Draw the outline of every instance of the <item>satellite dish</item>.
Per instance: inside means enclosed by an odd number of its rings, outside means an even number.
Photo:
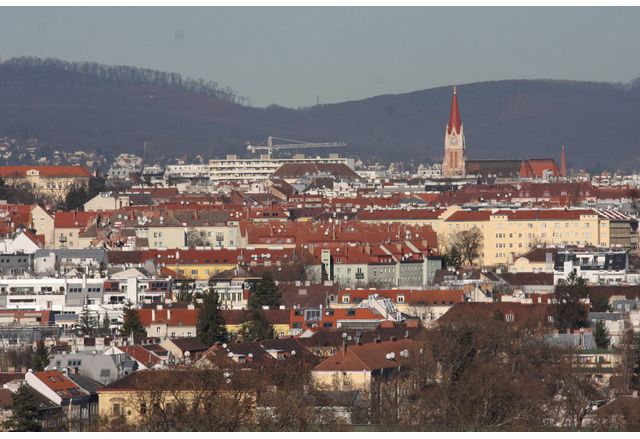
[[[225,350],[227,348],[227,344],[225,343],[223,343],[222,346]]]
[[[187,358],[191,356],[189,355],[191,355],[189,351],[185,351],[185,352],[184,354],[186,358],[187,356]]]
[[[294,350],[292,350],[291,353],[292,356],[295,356],[296,355],[296,351]]]

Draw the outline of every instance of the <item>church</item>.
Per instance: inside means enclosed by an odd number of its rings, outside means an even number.
[[[442,178],[459,181],[468,180],[481,183],[491,183],[505,181],[562,178],[567,176],[564,145],[562,148],[561,163],[559,168],[553,158],[514,160],[491,159],[477,160],[468,160],[466,156],[466,145],[464,133],[464,128],[460,114],[458,100],[457,87],[454,85],[449,120],[445,128],[444,149],[444,154],[442,166]]]

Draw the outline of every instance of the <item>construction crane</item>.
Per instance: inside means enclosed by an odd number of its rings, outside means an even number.
[[[289,149],[327,148],[344,147],[348,145],[343,142],[335,142],[313,143],[269,136],[268,138],[257,145],[252,145],[247,141],[247,150],[254,153],[258,150],[262,150],[267,151],[268,158],[271,159],[274,151]],[[274,139],[280,141],[289,142],[291,143],[276,144],[272,143]]]

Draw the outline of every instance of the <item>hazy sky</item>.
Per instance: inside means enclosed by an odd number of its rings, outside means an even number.
[[[398,93],[451,84],[500,79],[545,78],[627,82],[640,75],[640,25],[640,8],[473,8],[469,7],[377,8],[224,8],[220,7],[198,8],[52,8],[0,8],[0,57],[33,56],[129,65],[176,72],[189,76],[213,80],[250,98],[253,106],[265,106],[274,103],[291,107],[314,105],[318,95],[321,103],[358,99],[385,93]]]

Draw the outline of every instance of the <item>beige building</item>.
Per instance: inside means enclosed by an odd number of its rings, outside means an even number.
[[[129,195],[116,194],[109,192],[103,192],[95,196],[84,204],[84,211],[104,211],[115,210],[130,206],[130,199]]]
[[[90,174],[88,169],[80,166],[33,166],[26,165],[22,166],[0,166],[0,177],[4,179],[5,183],[12,186],[23,186],[27,185],[33,188],[35,192],[42,196],[46,196],[57,202],[63,201],[71,188],[76,187],[88,187],[90,178]]]
[[[437,231],[441,246],[446,246],[457,232],[477,227],[482,232],[483,244],[478,262],[482,265],[511,264],[520,256],[538,245],[572,245],[631,248],[637,222],[631,218],[618,212],[592,209],[541,209],[495,210],[459,210],[444,220]]]
[[[370,391],[373,380],[379,378],[385,379],[390,377],[404,365],[416,360],[418,354],[417,343],[411,339],[394,340],[362,344],[346,345],[333,355],[325,360],[313,369],[312,378],[318,387],[325,390],[353,390]]]
[[[36,231],[36,233],[45,237],[45,248],[54,248],[54,218],[45,210],[40,205],[35,205],[31,212],[32,222],[32,226]]]

